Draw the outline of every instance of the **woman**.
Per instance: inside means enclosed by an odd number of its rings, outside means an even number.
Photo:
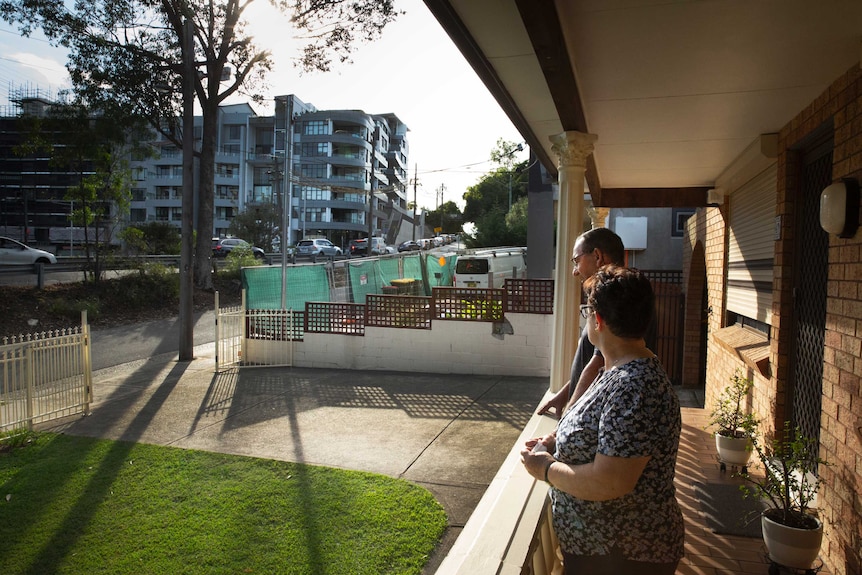
[[[587,321],[588,338],[605,356],[605,368],[581,398],[563,415],[554,434],[528,441],[521,454],[526,470],[534,477],[550,483],[554,526],[563,552],[565,574],[674,574],[683,553],[684,528],[673,482],[681,425],[678,399],[659,361],[645,345],[643,337],[653,314],[654,296],[648,279],[638,270],[607,265],[583,283],[588,303],[580,308]]]

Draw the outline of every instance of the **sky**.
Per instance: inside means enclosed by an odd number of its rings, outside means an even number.
[[[382,38],[371,44],[358,45],[351,64],[334,64],[331,72],[303,74],[294,66],[301,42],[295,38],[288,18],[276,12],[266,0],[256,0],[246,13],[257,45],[272,51],[274,66],[268,77],[267,96],[292,94],[319,109],[360,109],[371,114],[394,113],[407,125],[410,150],[409,173],[411,180],[418,174],[417,199],[420,207],[435,209],[439,200],[439,190],[444,186],[443,201],[454,201],[463,208],[463,193],[486,172],[495,167],[488,159],[499,138],[518,143],[523,139],[421,0],[396,0],[396,7],[406,12],[384,30]],[[0,21],[0,106],[7,104],[10,90],[24,87],[54,94],[68,85],[68,77],[64,69],[65,53],[35,35],[32,39],[23,38],[8,24]],[[271,115],[271,110],[254,104],[254,108],[260,115]],[[526,150],[516,158],[519,162],[528,159]],[[234,97],[229,103],[248,100]],[[411,183],[408,201],[413,199]]]

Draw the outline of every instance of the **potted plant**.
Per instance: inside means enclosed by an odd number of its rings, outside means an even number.
[[[783,436],[763,445],[755,438],[752,443],[764,470],[763,477],[750,475],[747,471],[740,474],[746,481],[742,488],[746,495],[759,498],[767,502],[770,507],[761,514],[762,534],[771,560],[780,565],[797,569],[808,570],[817,558],[822,540],[823,524],[810,507],[817,495],[820,481],[817,467],[828,463],[816,456],[816,441],[803,435],[800,430],[785,422]]]
[[[708,425],[716,428],[715,435],[716,447],[722,471],[726,470],[726,463],[735,466],[741,466],[743,473],[751,455],[753,445],[752,440],[756,432],[758,421],[755,415],[744,411],[743,404],[746,397],[754,384],[752,379],[743,377],[741,371],[737,370],[731,378],[731,383],[722,391],[710,416]]]

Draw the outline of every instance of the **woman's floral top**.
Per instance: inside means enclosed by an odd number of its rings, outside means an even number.
[[[673,483],[681,426],[679,400],[657,358],[641,358],[604,372],[590,387],[582,397],[562,418],[557,429],[556,459],[569,464],[583,464],[592,461],[597,453],[615,457],[651,457],[633,491],[620,498],[601,502],[580,500],[555,488],[551,490],[555,528],[563,551],[578,555],[607,555],[616,552],[631,560],[658,563],[672,563],[683,556],[684,526]]]

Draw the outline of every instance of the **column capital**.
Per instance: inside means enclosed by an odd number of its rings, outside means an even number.
[[[591,221],[592,228],[606,227],[606,221],[610,211],[610,208],[601,207],[597,208],[592,205],[586,209]]]
[[[553,152],[558,155],[558,168],[578,168],[585,169],[587,159],[594,149],[594,144],[597,140],[598,136],[594,134],[589,134],[576,131],[568,131],[550,137]]]

